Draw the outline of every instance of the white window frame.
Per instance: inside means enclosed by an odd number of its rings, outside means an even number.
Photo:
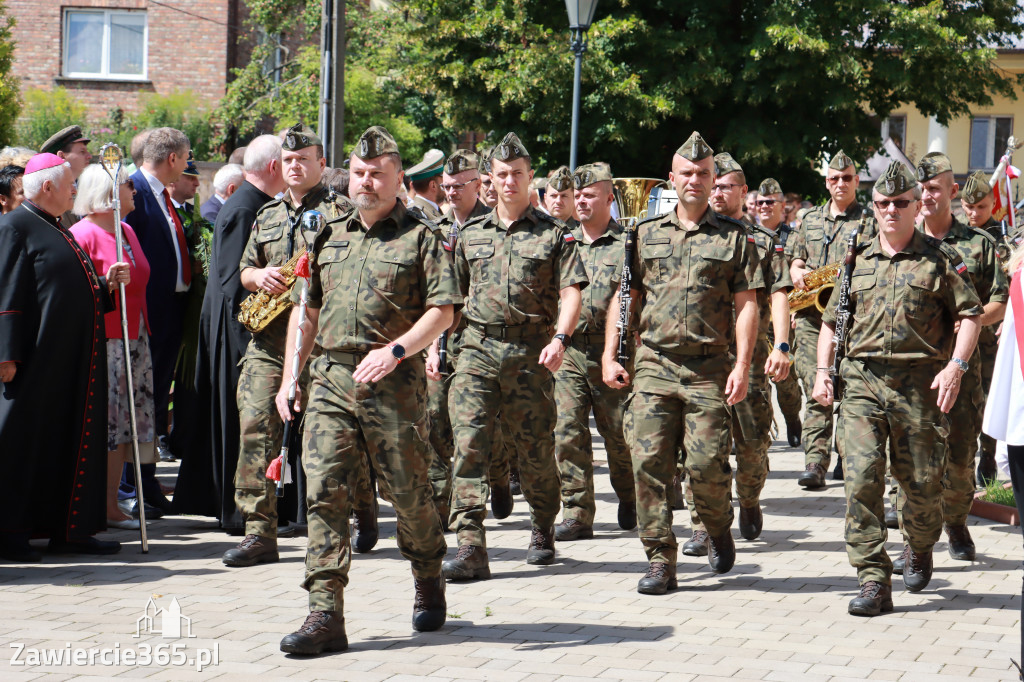
[[[1013,136],[1014,120],[1014,115],[988,115],[984,116],[971,116],[971,126],[969,130],[968,141],[969,146],[968,153],[968,159],[971,170],[985,170],[990,171],[995,169],[999,162],[1003,150],[996,150],[994,146],[997,125],[996,127],[995,121],[1002,119],[1008,119],[1010,122],[1010,135]],[[986,164],[982,166],[978,166],[970,165],[973,149],[973,128],[974,122],[980,120],[987,120],[991,122],[989,126],[988,135],[985,145]]]
[[[64,8],[62,38],[62,71],[65,78],[89,79],[94,80],[140,81],[148,81],[148,12],[144,10],[73,8]],[[145,19],[143,30],[143,55],[142,74],[113,74],[109,72],[110,46],[110,27],[112,15],[141,14]],[[101,59],[101,69],[100,73],[69,71],[68,59],[70,55],[69,44],[69,17],[71,13],[101,15],[103,19],[103,32],[101,38],[103,47]]]
[[[888,117],[882,121],[881,130],[881,137],[883,142],[891,137],[890,127],[892,122],[899,119],[902,123],[903,133],[901,144],[897,145],[901,150],[905,152],[906,138],[907,116],[904,114],[895,114]]]

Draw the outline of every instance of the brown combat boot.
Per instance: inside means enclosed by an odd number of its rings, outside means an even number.
[[[588,526],[575,519],[566,519],[555,527],[555,539],[559,541],[572,541],[582,539],[590,539],[594,537],[593,526]]]
[[[446,620],[445,580],[440,576],[433,578],[414,578],[414,585],[415,593],[412,623],[414,630],[421,632],[435,631],[442,627]]]
[[[488,556],[485,548],[471,545],[461,545],[458,550],[453,560],[442,562],[442,574],[447,580],[454,581],[481,579],[491,579],[491,574],[488,561]]]
[[[852,615],[869,616],[876,616],[883,612],[891,612],[893,608],[892,593],[891,586],[874,581],[869,581],[861,586],[859,595],[850,601],[847,612]]]
[[[899,575],[903,575],[907,561],[910,555],[910,550],[909,545],[904,544],[902,552],[893,562],[893,574]]]
[[[676,577],[676,566],[661,562],[652,562],[644,576],[638,581],[637,591],[642,594],[663,595],[668,591],[677,589],[678,585]]]
[[[819,464],[813,463],[807,465],[805,470],[798,479],[798,485],[807,489],[818,489],[826,487],[825,478],[825,469]]]
[[[555,554],[555,541],[553,528],[541,529],[534,527],[531,533],[531,539],[527,554],[527,563],[533,565],[549,565],[554,562]]]
[[[273,563],[279,561],[278,547],[276,538],[270,538],[248,533],[240,544],[234,548],[227,550],[222,557],[222,561],[225,565],[235,567],[247,567],[262,563]]]
[[[931,551],[925,552],[919,554],[914,552],[912,547],[909,552],[909,556],[903,574],[903,578],[906,589],[911,592],[919,592],[926,588],[929,583],[932,576],[933,568],[933,555]]]
[[[348,642],[345,630],[345,621],[341,611],[312,611],[297,631],[286,636],[281,640],[280,647],[283,652],[302,655],[316,655],[326,651],[345,651],[348,647]]]
[[[706,531],[701,530],[694,531],[690,540],[683,545],[683,554],[689,556],[706,556],[708,552],[707,545],[707,541],[708,535]]]
[[[976,548],[967,526],[963,525],[946,525],[945,528],[949,542],[948,550],[951,557],[956,560],[967,561],[974,561],[976,556]]]

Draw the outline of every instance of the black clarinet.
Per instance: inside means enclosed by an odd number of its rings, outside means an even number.
[[[449,334],[447,329],[439,335],[438,345],[439,367],[438,371],[442,374],[449,374],[448,351],[448,342]],[[453,254],[458,237],[459,229],[454,220],[455,218],[453,214],[453,220],[449,236],[449,244]]]
[[[626,228],[624,250],[624,260],[619,292],[620,300],[619,317],[617,325],[618,329],[618,343],[617,358],[619,363],[624,367],[629,359],[629,352],[628,347],[630,330],[629,329],[629,322],[631,303],[631,263],[635,252],[636,226],[634,225]]]
[[[855,266],[856,254],[859,238],[867,219],[865,214],[850,235],[848,242],[848,248],[844,260],[844,268],[839,290],[833,344],[834,350],[832,366],[828,369],[833,382],[833,394],[835,402],[839,400],[842,392],[840,373],[840,365],[845,353],[846,342],[852,310],[850,296],[852,277]]]

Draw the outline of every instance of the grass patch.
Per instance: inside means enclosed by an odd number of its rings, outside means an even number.
[[[992,481],[985,487],[984,501],[1011,507],[1016,507],[1015,499],[1012,488],[1003,488],[1004,481]]]

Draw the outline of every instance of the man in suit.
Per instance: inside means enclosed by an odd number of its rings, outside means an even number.
[[[242,184],[244,180],[242,165],[229,163],[218,170],[213,179],[214,194],[200,206],[201,216],[212,223],[216,223],[217,216],[226,201]]]
[[[146,294],[151,334],[150,339],[153,367],[156,433],[158,437],[166,437],[168,430],[169,393],[182,336],[182,325],[187,297],[193,274],[193,268],[183,227],[171,200],[169,186],[180,178],[187,165],[190,147],[188,137],[179,130],[165,127],[152,130],[145,142],[142,167],[130,176],[137,191],[135,209],[123,219],[134,229],[151,267],[151,272]],[[143,483],[147,501],[161,508],[169,505],[155,485],[155,465],[143,465]]]

